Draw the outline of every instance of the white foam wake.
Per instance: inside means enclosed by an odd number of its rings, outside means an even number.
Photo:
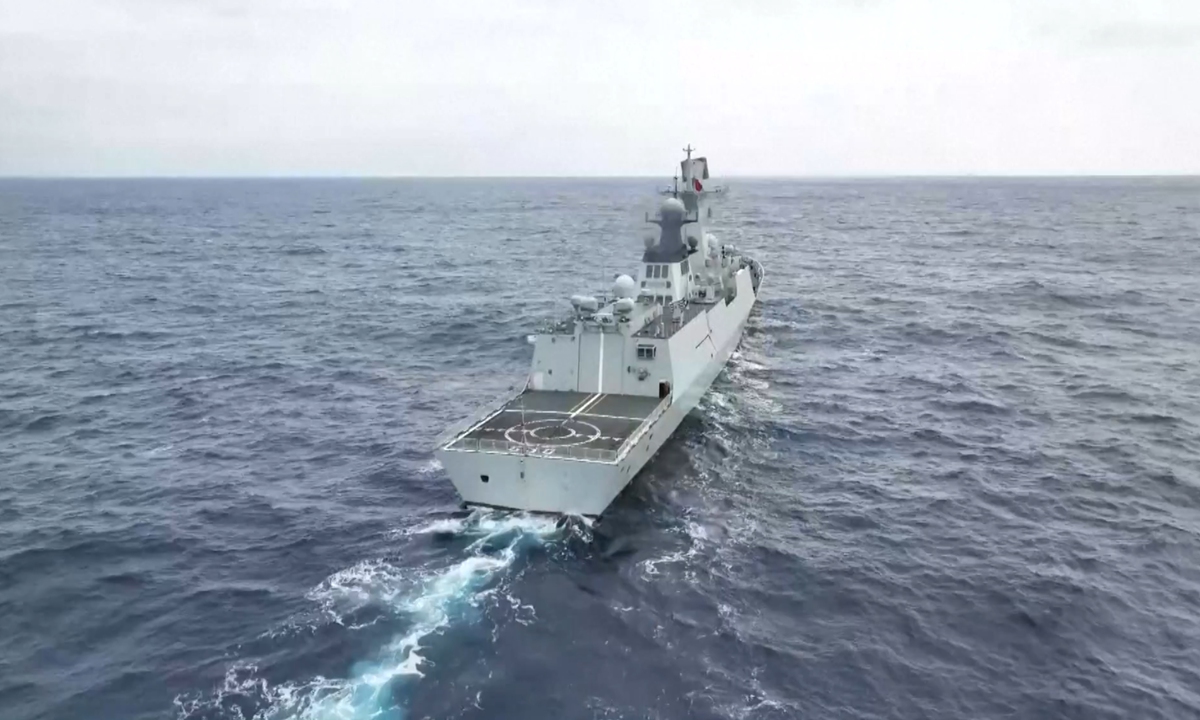
[[[431,534],[442,534],[458,536],[477,536],[481,539],[476,543],[514,532],[543,537],[554,534],[559,523],[551,516],[536,516],[519,513],[505,513],[482,510],[477,510],[464,517],[439,519],[413,528],[400,531],[400,534],[407,536]]]
[[[700,553],[709,536],[705,528],[697,522],[689,521],[681,530],[687,535],[688,541],[687,546],[657,558],[643,560],[639,564],[645,576],[652,576],[660,574],[659,566],[663,565],[680,563],[687,564]],[[685,569],[685,576],[691,577],[692,573],[690,569]]]
[[[384,645],[372,659],[357,664],[347,679],[316,677],[300,683],[287,682],[272,685],[258,675],[256,666],[247,662],[236,664],[227,673],[224,684],[212,696],[196,700],[177,699],[180,717],[210,716],[214,711],[243,720],[242,707],[251,706],[253,720],[398,720],[403,717],[402,699],[395,696],[405,680],[414,681],[424,676],[423,665],[427,639],[475,609],[498,590],[504,576],[526,550],[554,539],[561,531],[552,518],[478,511],[466,517],[438,520],[398,534],[409,537],[428,534],[449,535],[473,540],[463,550],[464,558],[448,566],[405,569],[381,560],[363,562],[329,577],[308,595],[333,622],[340,622],[344,614],[369,604],[379,604],[406,621],[407,630]],[[509,596],[514,609],[528,608]]]

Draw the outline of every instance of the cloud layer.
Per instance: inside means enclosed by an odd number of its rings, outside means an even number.
[[[974,0],[957,4],[932,0],[704,0],[655,2],[548,0],[424,3],[389,0],[43,0],[0,0],[0,175],[663,175],[687,141],[701,146],[721,174],[846,175],[881,174],[1200,173],[1200,4],[1192,0],[1128,3],[1115,0]]]

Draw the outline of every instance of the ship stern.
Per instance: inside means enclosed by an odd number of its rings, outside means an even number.
[[[523,453],[464,450],[443,447],[435,453],[465,504],[533,512],[598,517],[628,483],[630,477],[617,462],[585,460]]]

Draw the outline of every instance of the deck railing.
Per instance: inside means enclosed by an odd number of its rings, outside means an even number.
[[[662,415],[670,405],[670,397],[660,402],[658,406],[640,423],[638,427],[622,444],[618,449],[614,461],[621,459],[639,442],[642,437],[656,422]]]
[[[553,457],[596,462],[611,463],[616,461],[618,454],[616,450],[589,448],[574,446],[531,445],[505,440],[470,438],[461,438],[449,444],[447,450],[470,452],[486,452],[527,456],[532,457]]]

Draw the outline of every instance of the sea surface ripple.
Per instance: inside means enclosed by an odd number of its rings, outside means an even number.
[[[737,179],[715,205],[716,232],[763,259],[769,277],[740,349],[699,408],[598,524],[460,510],[430,446],[443,427],[524,379],[535,322],[565,309],[564,297],[605,288],[615,273],[635,270],[653,180],[308,180],[0,181],[0,716],[8,720],[374,718],[1080,718],[1200,718],[1200,180],[1140,179],[794,181]]]

